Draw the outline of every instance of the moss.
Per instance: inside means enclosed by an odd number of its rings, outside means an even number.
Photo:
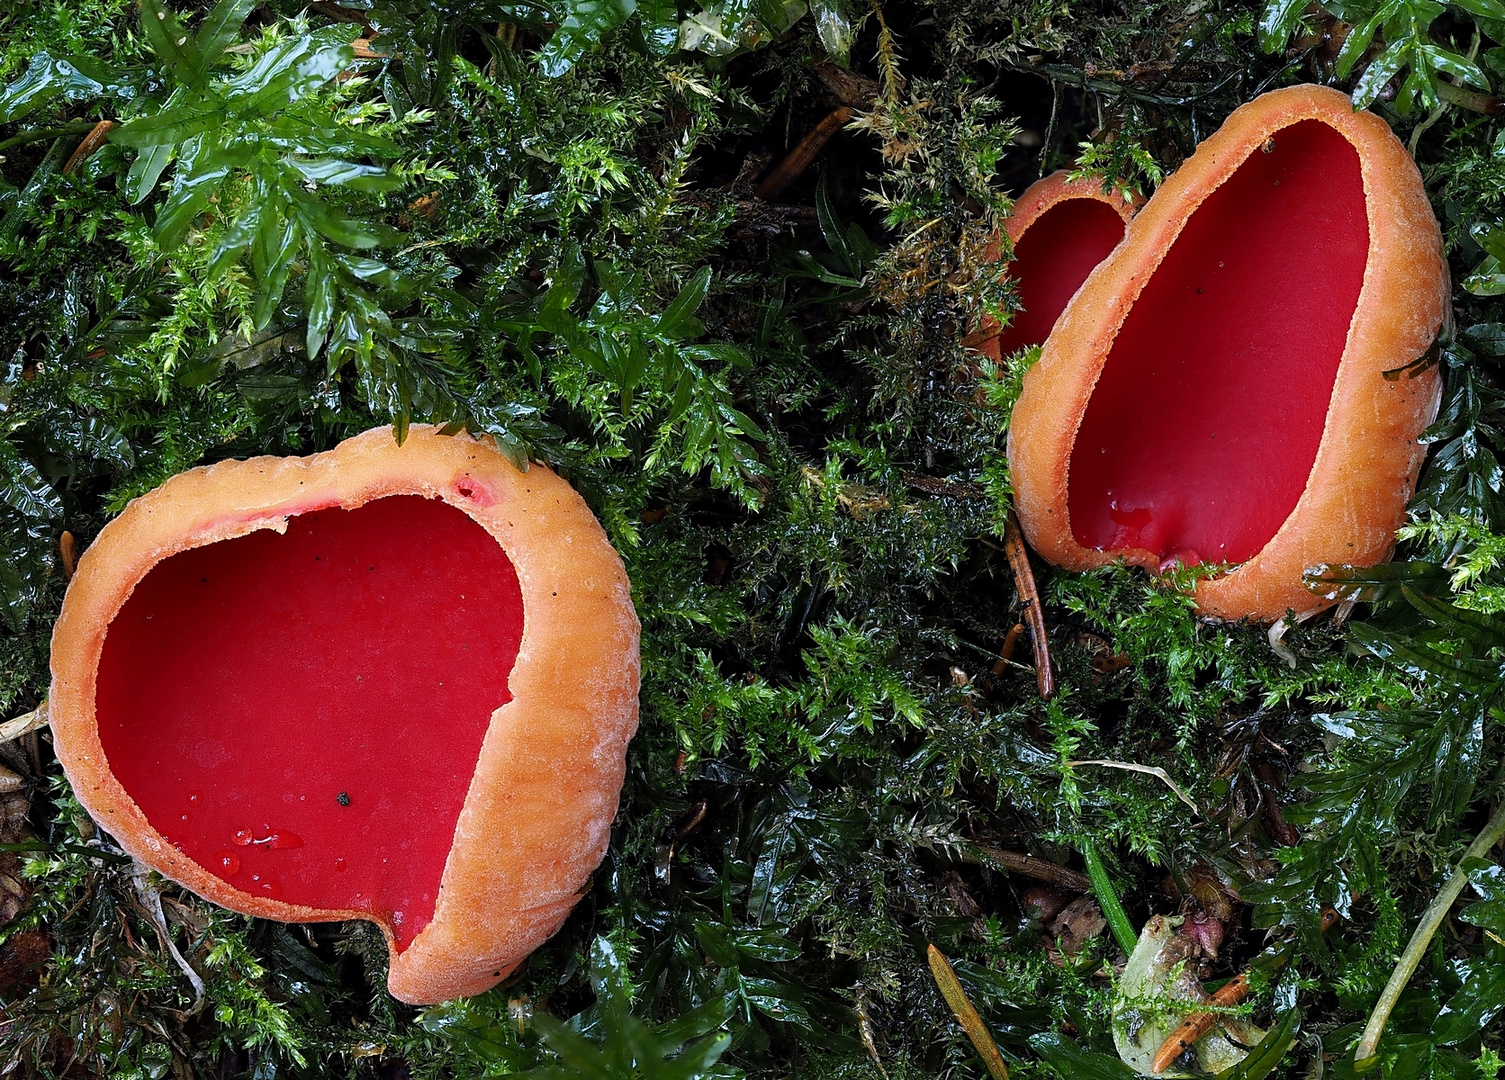
[[[1421,562],[1370,584],[1353,621],[1295,627],[1277,656],[1260,628],[1200,624],[1174,586],[1117,567],[1075,576],[1037,565],[1061,696],[1042,704],[1024,650],[998,655],[1020,612],[1000,537],[1009,484],[1001,444],[1026,357],[982,367],[958,342],[982,313],[1009,310],[1008,284],[981,253],[1010,196],[1087,145],[1111,181],[1148,185],[1260,87],[1332,72],[1311,18],[1261,53],[1263,15],[1239,4],[995,5],[943,0],[850,13],[863,118],[773,203],[752,197],[757,176],[834,107],[810,18],[733,55],[664,54],[648,7],[546,77],[534,53],[552,28],[515,8],[501,28],[477,10],[392,3],[363,10],[391,57],[311,87],[290,114],[380,181],[373,191],[314,185],[323,210],[346,221],[286,263],[287,287],[270,302],[252,251],[221,263],[213,255],[251,201],[262,165],[231,169],[213,207],[179,239],[158,228],[170,190],[128,197],[135,148],[113,143],[64,176],[76,135],[27,139],[44,128],[159,112],[183,76],[154,55],[126,6],[31,6],[0,24],[0,68],[13,82],[39,49],[113,64],[135,91],[58,96],[1,128],[0,265],[5,378],[0,385],[0,706],[14,716],[43,696],[47,638],[62,595],[59,533],[87,541],[126,500],[186,467],[234,455],[311,452],[380,421],[453,420],[555,464],[584,492],[626,558],[644,628],[644,708],[611,852],[574,917],[513,982],[473,1000],[415,1012],[384,996],[381,941],[366,925],[286,928],[227,915],[162,882],[140,883],[74,804],[42,738],[5,759],[35,778],[25,863],[31,907],[0,932],[0,956],[31,929],[47,932],[51,959],[7,989],[0,1061],[33,1075],[495,1076],[558,1062],[529,1015],[577,1016],[588,1035],[611,994],[651,1026],[714,1009],[732,1044],[714,1068],[760,1076],[982,1075],[924,966],[925,943],[942,946],[1019,1076],[1049,1075],[1047,1035],[1108,1054],[1114,948],[1100,935],[1071,957],[1044,948],[1028,879],[1006,871],[999,848],[1079,868],[1082,843],[1095,843],[1132,920],[1171,911],[1209,879],[1239,899],[1211,978],[1233,975],[1275,926],[1298,942],[1290,979],[1262,980],[1255,1016],[1297,1001],[1307,1029],[1340,1056],[1438,878],[1498,791],[1498,710],[1477,673],[1501,660],[1501,638],[1404,600],[1402,585],[1492,614],[1505,594],[1496,361],[1503,348],[1486,262],[1499,219],[1494,118],[1380,110],[1416,148],[1461,280],[1459,333],[1441,352],[1450,392],[1402,556]],[[1439,949],[1394,1032],[1421,1071],[1497,1067],[1498,1027],[1437,1044],[1435,1012],[1484,1000],[1501,947],[1468,929]],[[257,7],[214,78],[299,35],[365,33],[343,8]],[[159,888],[172,941],[205,982],[203,1002],[164,946],[148,900]],[[623,984],[592,981],[589,957],[599,937],[622,959]],[[1483,665],[1448,677],[1425,650]],[[1315,927],[1323,903],[1346,917],[1325,940]],[[1467,37],[1469,18],[1451,13],[1435,33]],[[1181,793],[1158,778],[1091,761],[1162,768]],[[327,300],[329,344],[306,332]],[[343,242],[380,224],[373,247]]]

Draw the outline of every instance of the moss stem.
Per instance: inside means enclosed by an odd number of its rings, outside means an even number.
[[[1467,883],[1466,862],[1481,858],[1505,835],[1505,803],[1501,804],[1483,830],[1470,846],[1426,911],[1401,956],[1370,1017],[1355,1051],[1354,1058],[1357,1063],[1373,1056],[1388,1018],[1418,965],[1431,940]]]
[[[88,134],[96,125],[92,120],[26,131],[0,142],[0,151],[35,142],[75,135]]]

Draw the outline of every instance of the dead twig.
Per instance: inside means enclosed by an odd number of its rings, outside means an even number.
[[[64,530],[59,539],[59,553],[63,579],[65,583],[70,581],[76,570],[78,553],[76,540],[70,531]]]
[[[194,989],[195,1000],[184,1018],[196,1016],[207,1003],[206,987],[202,978],[183,956],[173,940],[164,913],[160,889],[151,881],[149,869],[138,862],[134,864],[132,878],[137,898],[154,927],[160,940]]]
[[[1211,1030],[1216,1020],[1216,1014],[1209,1012],[1197,1012],[1188,1015],[1179,1027],[1166,1039],[1157,1052],[1151,1066],[1153,1072],[1159,1074],[1174,1063],[1177,1058]],[[1240,973],[1217,990],[1207,1003],[1221,1009],[1237,1005],[1247,996],[1249,989],[1248,973]]]
[[[1424,913],[1421,920],[1401,955],[1368,1020],[1355,1050],[1353,1060],[1360,1063],[1373,1056],[1388,1019],[1410,979],[1427,953],[1432,939],[1447,917],[1452,906],[1469,882],[1467,864],[1471,860],[1483,858],[1505,835],[1505,804],[1501,804],[1481,832],[1470,845]]]
[[[1468,90],[1451,83],[1444,79],[1438,78],[1436,84],[1439,98],[1443,101],[1468,110],[1491,116],[1498,116],[1505,112],[1505,101],[1493,96]]]
[[[841,106],[834,110],[818,123],[801,141],[763,180],[758,186],[755,193],[758,199],[768,201],[779,195],[803,173],[839,129],[851,119],[854,110],[847,106]]]
[[[700,800],[692,806],[676,829],[675,838],[676,842],[685,838],[706,819],[708,811],[708,804],[706,800]]]
[[[106,140],[109,132],[116,126],[113,120],[101,120],[89,131],[67,160],[61,171],[64,175],[71,174],[75,168],[100,148]]]
[[[1000,336],[1002,328],[995,320],[988,320],[981,328],[963,337],[960,342],[960,346],[981,352],[985,352],[985,347],[990,341],[994,341]]]
[[[47,704],[44,700],[36,709],[0,724],[0,743],[9,742],[48,725]]]
[[[932,495],[959,498],[981,498],[986,496],[986,492],[980,485],[964,482],[953,481],[914,472],[906,471],[901,474],[907,486]]]
[[[367,28],[366,33],[367,38],[371,36],[365,12],[343,7],[329,0],[313,0],[311,6],[336,22],[351,23],[358,23]]]
[[[357,59],[384,59],[391,58],[392,54],[374,50],[370,37],[358,37],[351,42],[352,51]]]
[[[1040,858],[993,847],[989,845],[974,843],[971,847],[982,859],[1010,872],[1048,882],[1079,892],[1088,892],[1091,888],[1091,880],[1085,875]]]
[[[1001,676],[1012,659],[1019,639],[1025,629],[1023,623],[1016,623],[1008,632],[1000,649],[998,659],[994,664],[992,669],[994,676]]]
[[[811,65],[811,69],[841,104],[854,107],[866,107],[878,97],[882,87],[876,80],[848,70],[828,60],[823,60]]]
[[[947,958],[931,943],[927,949],[929,965],[940,992],[982,1059],[993,1080],[1008,1080],[1008,1070],[991,1035],[965,993]]]
[[[1178,1058],[1212,1030],[1217,1018],[1213,1012],[1194,1012],[1187,1015],[1182,1024],[1169,1035],[1157,1051],[1151,1066],[1153,1073],[1160,1074]],[[1231,1007],[1242,1002],[1249,992],[1248,972],[1243,972],[1232,979],[1212,995],[1207,1004],[1222,1008]],[[1339,920],[1335,909],[1327,908],[1321,914],[1321,929],[1324,934]]]
[[[1055,684],[1042,605],[1029,561],[1028,553],[1016,515],[1011,511],[1007,515],[1004,539],[1004,549],[1013,574],[1025,621],[1029,625],[1039,694],[1043,700],[1049,700],[1055,695]]]

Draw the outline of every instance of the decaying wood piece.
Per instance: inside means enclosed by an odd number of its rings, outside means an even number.
[[[1087,876],[1043,859],[982,844],[972,844],[973,850],[986,860],[1008,871],[1055,884],[1079,892],[1088,892],[1091,888],[1091,881]]]

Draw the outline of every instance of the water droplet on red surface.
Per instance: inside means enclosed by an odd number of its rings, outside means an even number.
[[[1118,502],[1115,500],[1110,503],[1109,516],[1117,524],[1133,529],[1142,529],[1152,521],[1152,511],[1147,507],[1139,507],[1131,509],[1126,507],[1120,507]]]
[[[241,865],[238,856],[232,852],[224,852],[217,858],[217,867],[224,876],[233,876],[240,871]]]
[[[254,838],[252,832],[248,829],[241,829],[236,831],[232,838],[233,843],[244,848],[252,843]]]
[[[197,806],[201,805],[203,797],[200,791],[195,790],[188,792],[187,799],[190,806]]]
[[[333,864],[333,867],[336,872],[344,872],[347,868],[346,860],[343,858],[336,858]]]
[[[303,846],[303,841],[297,834],[284,830],[280,830],[271,834],[267,840],[267,847],[273,850],[282,850],[299,848]]]

